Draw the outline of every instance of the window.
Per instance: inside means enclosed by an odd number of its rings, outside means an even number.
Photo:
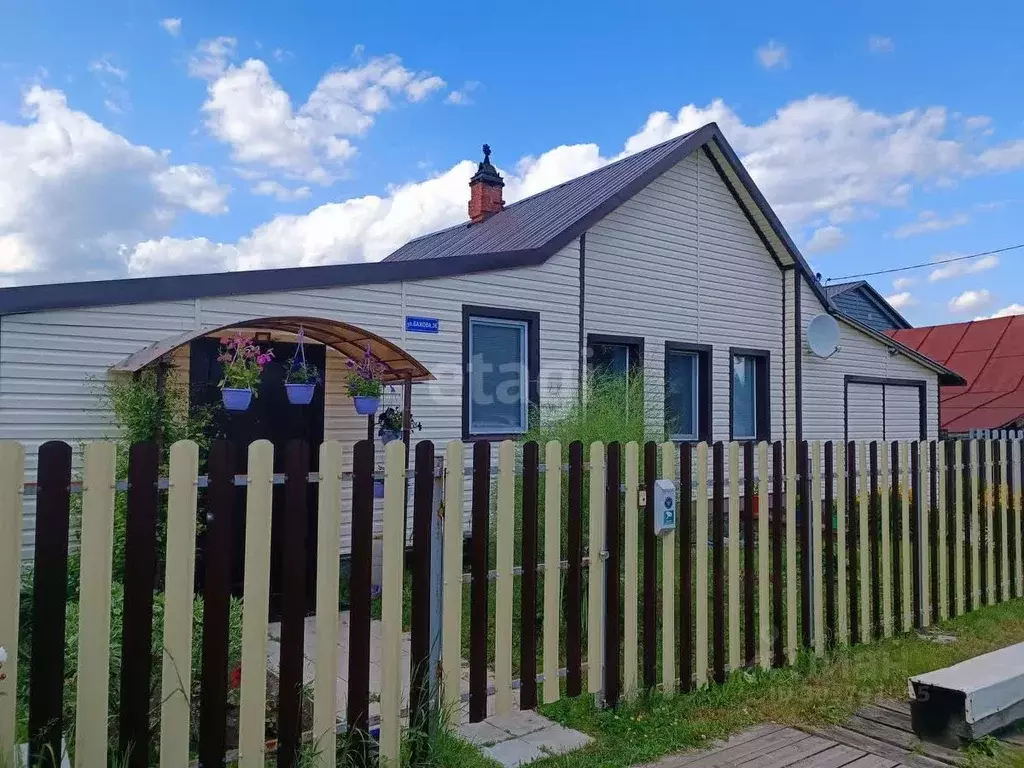
[[[665,345],[665,428],[669,439],[676,441],[711,440],[711,348],[704,345],[693,345],[670,342]]]
[[[538,321],[536,313],[524,313],[507,310],[465,307],[464,312],[463,437],[477,436],[491,438],[521,434],[528,430],[530,405],[537,402],[536,392],[538,359]]]
[[[642,340],[632,340],[626,339],[618,340],[613,337],[598,337],[591,335],[589,346],[589,366],[592,371],[599,371],[616,375],[624,375],[628,377],[630,373],[636,370],[642,371]]]
[[[768,352],[743,350],[732,350],[731,359],[730,400],[731,398],[730,440],[768,440],[770,435],[770,413],[768,401]]]

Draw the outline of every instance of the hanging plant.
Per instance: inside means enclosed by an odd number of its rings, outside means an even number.
[[[304,330],[300,327],[298,338],[298,345],[296,354],[288,360],[285,378],[285,388],[289,402],[296,405],[307,405],[311,402],[316,386],[321,380],[321,371],[314,365],[307,362],[304,350]]]
[[[385,444],[401,437],[404,429],[404,413],[402,409],[389,406],[382,411],[378,417],[378,435]],[[422,423],[412,420],[410,413],[410,431],[418,431],[422,429]]]
[[[223,401],[226,409],[232,411],[244,411],[249,407],[255,390],[258,386],[264,366],[273,359],[273,350],[265,351],[248,336],[239,331],[232,337],[220,338],[220,348],[217,360],[223,365],[223,377],[219,384],[222,390]]]
[[[374,415],[380,407],[380,401],[383,390],[383,375],[385,366],[367,347],[361,360],[355,361],[350,359],[346,362],[349,370],[347,381],[347,393],[352,398],[356,412],[361,415]]]

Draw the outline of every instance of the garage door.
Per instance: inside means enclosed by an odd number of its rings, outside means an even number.
[[[883,427],[883,412],[884,393],[882,384],[851,383],[847,384],[847,419],[846,428],[847,440],[884,440]]]
[[[916,440],[921,438],[921,414],[920,391],[917,387],[907,386],[897,386],[886,384],[885,388],[885,440]]]

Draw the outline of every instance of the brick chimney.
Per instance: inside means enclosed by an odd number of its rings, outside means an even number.
[[[491,149],[487,143],[483,145],[484,161],[478,164],[478,170],[471,179],[469,184],[471,193],[468,209],[469,216],[473,224],[482,222],[493,214],[502,210],[504,206],[502,191],[504,184],[502,178],[490,162]]]

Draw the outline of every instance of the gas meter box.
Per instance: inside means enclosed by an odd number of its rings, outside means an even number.
[[[676,493],[674,481],[661,479],[656,481],[653,490],[654,496],[653,501],[654,529],[655,534],[659,536],[674,531],[676,527]]]

